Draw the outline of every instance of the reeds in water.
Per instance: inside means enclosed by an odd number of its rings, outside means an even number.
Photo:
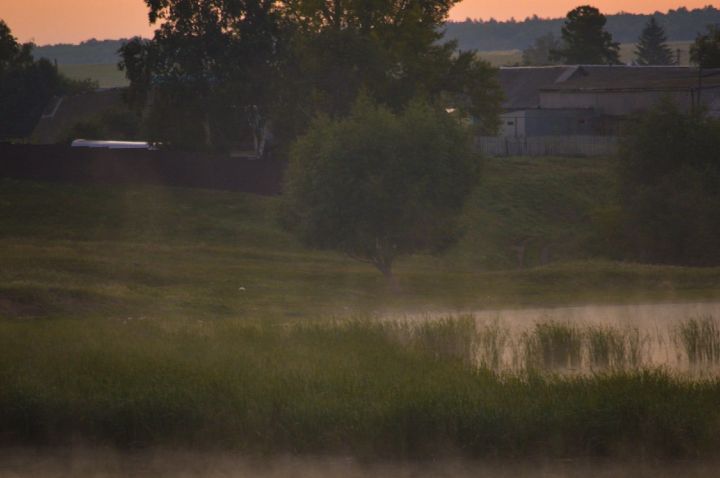
[[[720,328],[715,320],[711,317],[702,317],[700,318],[692,318],[682,322],[677,326],[675,338],[684,351],[691,366],[706,365],[717,365],[720,361]]]

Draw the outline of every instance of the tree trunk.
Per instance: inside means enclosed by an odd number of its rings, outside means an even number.
[[[391,261],[375,261],[374,264],[378,270],[382,273],[390,290],[394,293],[400,292],[399,284],[395,275],[393,274]]]
[[[213,144],[212,139],[212,134],[209,116],[206,112],[203,123],[204,136],[205,138],[205,146],[209,149],[211,149]]]

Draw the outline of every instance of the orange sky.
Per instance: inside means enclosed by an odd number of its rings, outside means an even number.
[[[6,21],[20,41],[32,40],[38,44],[65,42],[77,42],[94,37],[99,39],[127,37],[138,35],[149,36],[153,30],[147,25],[146,9],[142,0],[0,0],[0,18]],[[492,17],[497,19],[522,18],[535,14],[545,17],[563,16],[567,11],[581,3],[591,3],[607,13],[613,13],[618,11],[641,12],[663,11],[683,5],[690,9],[709,5],[720,6],[719,0],[500,0],[465,0],[454,9],[452,19],[461,20],[467,17],[488,19]]]

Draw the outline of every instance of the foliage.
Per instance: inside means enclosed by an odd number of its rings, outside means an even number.
[[[562,48],[552,51],[551,59],[560,60],[566,64],[619,64],[619,43],[613,41],[612,35],[605,30],[607,19],[597,8],[589,6],[581,6],[569,12],[561,31],[563,44]]]
[[[715,379],[690,381],[659,370],[619,371],[579,377],[539,374],[498,374],[478,369],[450,354],[436,353],[453,340],[452,324],[423,331],[423,338],[404,345],[395,338],[398,333],[412,334],[412,326],[356,321],[275,326],[231,320],[106,320],[86,321],[64,318],[51,321],[0,321],[0,433],[13,443],[42,446],[70,446],[80,441],[100,442],[105,446],[214,450],[262,456],[284,454],[354,456],[360,458],[435,458],[453,456],[496,458],[541,457],[553,458],[630,457],[637,459],[717,457],[720,383]]]
[[[284,147],[301,134],[316,115],[325,114],[336,117],[347,114],[361,91],[399,112],[416,96],[425,96],[475,117],[483,130],[495,131],[500,108],[501,91],[493,69],[470,52],[458,52],[454,43],[441,44],[438,30],[456,0],[377,0],[370,7],[367,2],[299,1],[273,2],[262,0],[241,3],[236,0],[204,0],[200,2],[185,2],[181,0],[148,1],[151,21],[161,24],[152,41],[134,40],[122,47],[123,66],[131,83],[132,98],[140,105],[144,105],[152,92],[151,124],[157,125],[153,139],[180,147],[226,148],[240,136],[243,128],[251,130],[255,149],[262,152],[271,127],[275,142]]]
[[[284,199],[287,226],[307,244],[318,248],[338,250],[360,260],[371,263],[387,276],[391,275],[392,264],[397,257],[422,251],[435,252],[449,245],[458,236],[457,217],[478,179],[478,160],[472,152],[468,132],[457,120],[443,110],[415,101],[400,115],[362,98],[346,120],[322,118],[315,121],[308,133],[299,139],[291,151],[291,163],[287,172]]]
[[[637,61],[638,65],[670,65],[675,63],[675,58],[673,58],[673,53],[667,44],[667,36],[663,27],[658,24],[655,17],[651,17],[642,32],[636,49]]]
[[[235,0],[205,0],[194,2],[179,0],[147,0],[150,21],[159,25],[152,42],[135,38],[121,48],[122,61],[120,65],[131,82],[130,99],[141,108],[149,97],[153,95],[152,108],[148,124],[152,126],[149,139],[176,147],[213,149],[227,148],[239,142],[246,130],[252,133],[257,151],[262,153],[269,89],[276,75],[272,66],[277,40],[277,12],[272,1],[262,0],[239,2]]]
[[[709,26],[706,33],[698,35],[694,43],[691,48],[690,53],[691,62],[698,65],[703,68],[720,68],[720,27],[716,25],[714,26]]]
[[[455,42],[442,43],[442,34],[439,30],[456,0],[377,0],[369,10],[367,2],[317,2],[309,1],[289,2],[291,20],[297,32],[292,38],[282,87],[293,93],[281,106],[286,119],[294,119],[294,124],[285,123],[279,130],[292,132],[291,136],[302,132],[315,114],[346,115],[361,91],[398,112],[415,97],[424,96],[434,100],[442,98],[447,107],[457,108],[477,119],[482,129],[492,132],[496,129],[502,94],[493,69],[472,52],[458,52]]]
[[[525,66],[540,66],[557,64],[557,60],[552,58],[552,52],[561,49],[562,45],[559,39],[552,32],[544,35],[536,39],[532,46],[529,47],[522,51],[522,64]]]
[[[656,263],[683,264],[704,266],[720,264],[720,250],[715,239],[720,231],[720,121],[706,117],[702,112],[686,114],[680,111],[670,101],[663,104],[643,115],[623,143],[621,165],[621,206],[618,236],[621,240],[614,246],[629,258]]]
[[[25,137],[30,134],[40,118],[42,112],[53,96],[75,93],[95,88],[94,82],[69,80],[59,73],[56,66],[44,59],[37,60],[33,58],[33,44],[19,44],[6,24],[0,19],[0,139],[9,139]]]

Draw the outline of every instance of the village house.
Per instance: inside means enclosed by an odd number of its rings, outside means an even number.
[[[617,139],[633,116],[649,109],[665,99],[672,101],[684,112],[704,107],[711,115],[720,117],[720,70],[701,70],[692,67],[672,66],[592,66],[509,67],[500,69],[499,79],[506,97],[498,136],[478,138],[479,147],[488,155],[601,155],[613,153],[617,147]]]

